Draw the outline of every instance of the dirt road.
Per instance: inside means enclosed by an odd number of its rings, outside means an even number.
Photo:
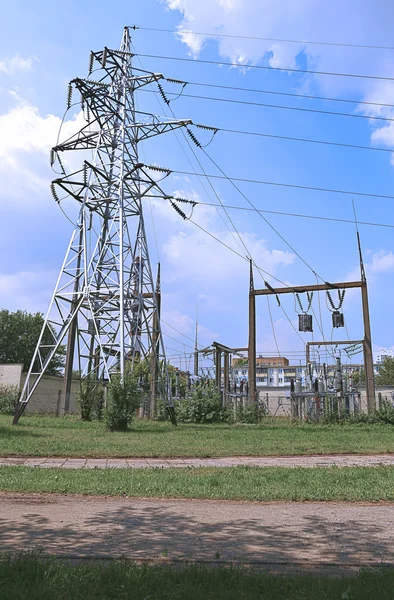
[[[219,562],[240,561],[278,567],[293,564],[309,569],[325,567],[353,567],[367,564],[394,563],[394,504],[298,503],[261,503],[92,497],[43,494],[24,494],[0,493],[0,548],[4,551],[16,551],[41,548],[48,553],[64,556],[93,557],[115,557],[126,556],[133,559],[191,560]]]

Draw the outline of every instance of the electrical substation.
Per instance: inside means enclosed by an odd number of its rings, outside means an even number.
[[[107,48],[91,53],[88,77],[72,79],[68,88],[67,111],[79,106],[84,116],[84,125],[74,134],[64,140],[60,129],[58,141],[51,151],[50,161],[56,176],[51,184],[52,197],[60,205],[69,198],[78,206],[78,218],[69,243],[30,368],[20,398],[14,419],[17,423],[60,345],[67,346],[61,412],[68,413],[73,369],[77,369],[81,376],[81,382],[88,381],[99,387],[117,376],[120,380],[143,363],[149,365],[148,373],[139,379],[142,398],[140,416],[154,418],[159,398],[175,424],[174,398],[181,398],[180,375],[185,376],[185,396],[195,387],[214,385],[221,396],[223,404],[237,409],[238,404],[264,403],[265,395],[257,381],[256,372],[259,368],[256,346],[256,297],[274,297],[280,308],[282,295],[292,294],[298,309],[298,331],[304,333],[313,333],[314,321],[311,311],[315,293],[325,292],[334,330],[346,327],[342,308],[346,291],[354,288],[361,293],[364,334],[361,340],[328,341],[324,338],[306,343],[305,367],[307,372],[303,382],[294,369],[289,386],[292,418],[317,420],[327,414],[353,414],[360,410],[360,394],[350,373],[344,370],[340,358],[333,356],[332,375],[328,363],[313,364],[310,358],[311,347],[343,346],[363,351],[368,412],[375,409],[375,390],[367,284],[361,251],[360,239],[357,233],[360,264],[360,281],[322,282],[311,285],[273,287],[266,279],[271,276],[255,263],[244,240],[235,229],[243,254],[230,249],[245,260],[245,269],[250,271],[249,300],[248,343],[246,347],[231,348],[215,341],[208,348],[199,348],[196,335],[193,373],[176,371],[174,383],[170,379],[161,321],[161,280],[166,274],[152,268],[143,210],[144,200],[154,198],[168,203],[181,219],[191,219],[188,211],[198,205],[197,201],[168,194],[161,185],[172,172],[166,165],[146,164],[140,161],[138,145],[156,136],[169,135],[177,129],[199,151],[207,153],[198,137],[198,131],[213,138],[220,129],[175,118],[165,84],[169,84],[181,94],[188,83],[137,67],[131,45],[131,27],[125,27],[119,50]],[[172,114],[172,118],[163,118],[136,108],[136,96],[142,88],[152,88]],[[278,232],[220,167],[210,159],[272,230]],[[236,379],[232,358],[246,360],[245,377]],[[212,357],[212,368],[199,369],[199,356]],[[262,277],[266,287],[258,290],[254,283],[255,269]],[[70,169],[69,154],[81,158],[78,170]],[[53,343],[44,342],[46,330],[50,332]],[[220,207],[227,213],[219,197],[215,192]]]

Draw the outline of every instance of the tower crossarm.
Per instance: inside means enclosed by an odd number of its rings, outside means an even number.
[[[132,126],[137,128],[137,142],[139,142],[152,137],[187,126],[192,124],[192,120],[188,119],[184,119],[182,120],[178,120],[162,122],[142,123],[136,123]]]

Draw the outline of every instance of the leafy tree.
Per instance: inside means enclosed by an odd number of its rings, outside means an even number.
[[[7,364],[12,363],[22,363],[24,371],[28,370],[30,365],[39,336],[44,322],[43,315],[39,313],[32,314],[25,311],[19,310],[13,313],[7,310],[0,310],[0,362]],[[60,375],[64,364],[65,348],[61,345],[48,367],[47,374],[52,375]],[[48,345],[53,343],[54,328],[50,326],[45,330],[43,338],[43,343]],[[33,368],[38,369],[38,362]]]
[[[379,371],[379,375],[376,377],[376,381],[377,385],[394,385],[394,357],[386,357]]]
[[[352,379],[353,385],[357,386],[360,385],[365,385],[365,372],[363,368],[359,368],[361,369],[352,373]]]

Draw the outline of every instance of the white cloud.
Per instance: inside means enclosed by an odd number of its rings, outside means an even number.
[[[371,272],[376,273],[381,273],[394,270],[394,253],[391,251],[387,252],[382,250],[373,254],[371,259],[371,263],[369,267]]]
[[[353,2],[314,0],[208,0],[162,0],[170,10],[179,11],[181,18],[178,28],[189,32],[178,35],[193,56],[197,56],[207,44],[217,44],[218,53],[224,60],[242,64],[262,63],[274,67],[295,68],[302,56],[302,67],[311,70],[380,75],[390,78],[394,70],[394,58],[392,53],[381,49],[366,49],[283,42],[278,40],[295,40],[339,42],[388,46],[392,46],[391,32],[387,24],[394,21],[394,4],[390,2],[380,3],[379,10],[368,0],[359,0],[356,12]],[[372,102],[394,104],[394,82],[355,78],[288,74],[295,87],[304,92],[312,93],[318,87],[320,92]],[[394,148],[394,126],[371,120],[371,143]],[[387,107],[361,105],[357,111],[369,116],[382,116],[394,118],[394,109]],[[215,37],[200,35],[193,35],[190,31],[215,33],[234,37]],[[261,39],[247,39],[241,36],[253,37]],[[390,159],[394,167],[394,156]]]
[[[172,309],[170,310],[164,311],[163,316],[164,321],[162,326],[163,332],[175,337],[182,343],[189,347],[193,345],[193,341],[195,338],[195,320],[188,315],[176,309]],[[200,323],[198,324],[198,338],[200,343],[202,340],[207,341],[211,341],[218,337],[218,333],[211,330]],[[176,332],[172,327],[176,328],[183,336]]]
[[[30,312],[46,312],[56,278],[57,273],[50,271],[43,271],[39,272],[29,271],[24,271],[11,274],[0,273],[0,287],[1,307],[11,310],[26,310]]]
[[[62,120],[57,116],[50,114],[44,116],[40,115],[38,108],[20,98],[12,92],[16,105],[7,113],[0,115],[0,172],[1,176],[0,193],[6,192],[8,198],[11,195],[23,202],[31,198],[25,194],[27,190],[42,193],[45,189],[45,197],[47,197],[49,183],[54,177],[49,165],[49,151],[56,143]],[[69,136],[82,126],[84,122],[82,113],[78,113],[64,122],[62,129],[62,136]]]
[[[11,74],[17,71],[27,71],[32,69],[33,62],[32,58],[23,58],[18,56],[14,56],[14,57],[2,60],[0,60],[0,73]]]

